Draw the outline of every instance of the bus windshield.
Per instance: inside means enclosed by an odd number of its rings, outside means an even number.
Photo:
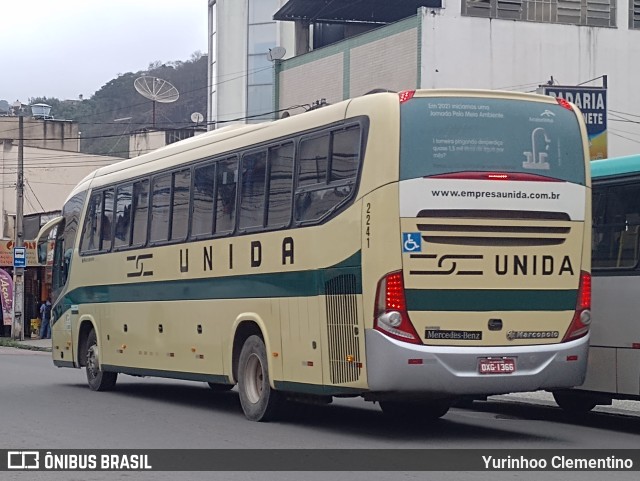
[[[400,180],[466,171],[491,171],[533,174],[578,184],[585,185],[584,157],[579,123],[574,112],[557,104],[534,102],[523,100],[483,98],[416,97],[401,105],[401,159]]]

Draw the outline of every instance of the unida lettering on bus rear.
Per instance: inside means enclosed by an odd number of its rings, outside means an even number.
[[[494,273],[500,276],[512,275],[517,276],[551,276],[576,275],[570,256],[566,255],[559,257],[548,255],[499,255],[494,256]],[[425,275],[456,275],[460,276],[469,275],[485,275],[484,265],[486,256],[481,254],[467,255],[443,255],[427,254],[420,257],[434,260],[437,268],[433,270],[420,271]]]

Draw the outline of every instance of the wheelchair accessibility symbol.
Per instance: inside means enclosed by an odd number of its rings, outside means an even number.
[[[403,252],[407,253],[408,252],[421,252],[422,248],[422,238],[419,232],[406,233],[406,232],[402,234],[402,238]]]

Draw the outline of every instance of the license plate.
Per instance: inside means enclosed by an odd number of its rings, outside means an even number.
[[[482,358],[478,360],[478,370],[479,374],[510,374],[516,371],[515,358]]]

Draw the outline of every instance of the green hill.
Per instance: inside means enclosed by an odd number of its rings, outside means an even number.
[[[107,83],[89,99],[65,101],[54,98],[43,97],[29,98],[29,104],[44,103],[52,106],[51,114],[57,119],[78,121],[82,137],[81,150],[86,153],[128,157],[128,133],[153,126],[153,102],[140,95],[134,88],[134,80],[143,75],[156,77],[168,81],[176,87],[180,94],[178,100],[172,103],[155,103],[155,124],[157,128],[177,129],[192,126],[191,116],[192,112],[201,112],[206,118],[207,106],[207,56],[196,51],[188,61],[177,61],[162,64],[158,62],[152,63],[146,71],[124,73]]]

